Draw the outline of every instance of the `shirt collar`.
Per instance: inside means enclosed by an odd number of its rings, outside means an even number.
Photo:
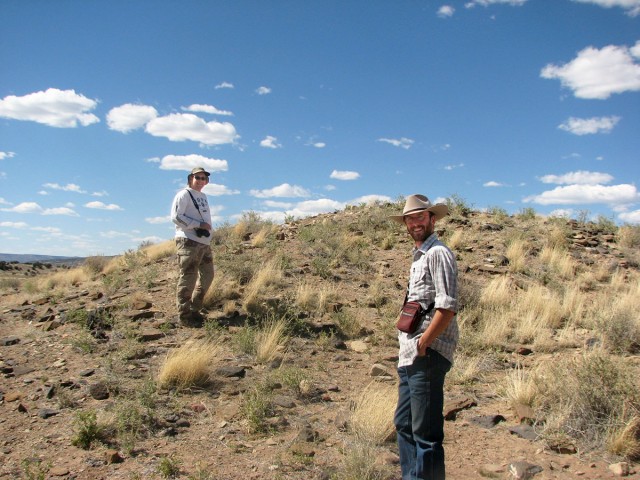
[[[421,245],[420,247],[414,247],[413,252],[414,256],[417,252],[421,252],[423,254],[424,254],[430,249],[437,240],[437,236],[435,232],[433,232]]]

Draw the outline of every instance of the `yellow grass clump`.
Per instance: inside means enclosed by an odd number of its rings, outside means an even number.
[[[221,349],[220,345],[210,340],[197,340],[188,343],[170,352],[160,368],[157,380],[159,388],[175,388],[179,390],[186,390],[193,387],[203,387],[209,382],[212,369],[217,362]]]
[[[277,261],[272,259],[264,264],[262,268],[255,274],[245,288],[243,306],[247,312],[255,312],[259,307],[260,303],[264,298],[269,286],[274,285],[278,285],[282,277],[282,271]]]
[[[509,270],[513,272],[519,273],[524,271],[526,266],[526,259],[529,249],[527,242],[519,237],[511,241],[508,246],[506,252],[506,256],[509,261]]]
[[[288,339],[286,332],[287,323],[286,319],[282,318],[278,320],[272,320],[268,322],[257,332],[255,337],[256,347],[256,360],[260,363],[267,363],[273,361],[283,349]]]
[[[156,244],[151,245],[146,247],[142,250],[146,255],[150,261],[154,261],[165,258],[169,257],[176,254],[177,250],[176,244],[174,240],[169,240],[164,242]]]
[[[357,438],[379,445],[394,438],[395,428],[393,421],[398,397],[397,387],[393,384],[371,382],[362,392],[353,404],[350,420],[350,428]]]

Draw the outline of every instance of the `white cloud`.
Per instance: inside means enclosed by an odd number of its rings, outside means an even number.
[[[558,127],[558,128],[580,136],[584,135],[600,133],[610,133],[619,121],[621,117],[615,116],[611,116],[607,117],[594,117],[586,119],[571,117],[565,122]]]
[[[302,218],[319,214],[324,213],[332,212],[344,209],[345,204],[331,199],[319,199],[317,200],[311,200],[298,203],[295,208],[287,211],[287,215],[293,216],[295,218]]]
[[[199,104],[193,104],[187,107],[181,107],[181,109],[185,111],[196,112],[201,112],[211,114],[226,116],[231,116],[235,115],[232,112],[218,109],[215,106]]]
[[[107,113],[107,124],[110,129],[124,133],[141,128],[150,121],[158,116],[157,110],[153,106],[130,104],[126,104],[112,109]]]
[[[214,87],[214,89],[233,89],[234,87],[235,86],[231,83],[229,82],[222,82]]]
[[[190,171],[196,167],[202,167],[211,173],[224,171],[228,171],[228,164],[226,160],[222,160],[210,158],[195,154],[191,154],[189,155],[167,155],[160,160],[160,169],[165,170],[177,170]]]
[[[94,202],[89,202],[84,205],[87,208],[105,210],[115,211],[119,211],[123,210],[121,207],[115,204],[106,204],[102,202],[98,201],[92,201]]]
[[[257,198],[261,198],[284,197],[288,198],[299,197],[307,197],[311,195],[307,190],[302,187],[288,184],[289,183],[285,183],[270,189],[258,190],[251,190],[250,194]]]
[[[537,195],[530,196],[524,199],[526,203],[530,202],[542,205],[548,205],[557,204],[561,205],[580,204],[605,204],[609,205],[624,204],[630,204],[640,201],[640,196],[635,186],[630,184],[624,184],[608,186],[600,185],[580,185],[574,184],[553,189]]]
[[[12,204],[4,199],[5,198],[0,197],[0,205],[9,205]]]
[[[606,8],[619,7],[625,10],[627,15],[634,17],[640,14],[640,0],[573,0],[574,2],[594,4]]]
[[[120,232],[112,230],[111,231],[101,232],[100,231],[100,236],[104,238],[108,238],[110,239],[126,237],[127,238],[131,238],[131,235],[128,233]]]
[[[473,0],[464,5],[468,8],[472,8],[476,5],[480,5],[486,7],[496,4],[505,4],[513,6],[521,6],[525,4],[528,0]]]
[[[16,155],[15,154],[14,152],[4,152],[0,151],[0,160],[3,160],[8,158],[12,158]]]
[[[548,214],[549,217],[564,218],[570,218],[574,214],[574,210],[572,209],[556,209],[554,210]]]
[[[203,188],[203,192],[208,195],[212,196],[235,195],[241,193],[239,190],[234,190],[230,189],[226,186],[217,184],[213,184],[209,183]]]
[[[14,212],[19,213],[40,213],[44,210],[40,205],[34,202],[23,202],[13,207],[2,209],[2,211]]]
[[[500,187],[504,186],[504,184],[494,181],[489,181],[485,183],[482,185],[485,187]]]
[[[267,200],[263,202],[264,205],[270,208],[278,208],[287,209],[291,208],[295,205],[289,202],[283,202],[268,200]]]
[[[623,221],[632,224],[640,224],[640,210],[634,210],[636,211],[626,212],[622,213],[618,215],[618,218]]]
[[[447,5],[444,5],[439,8],[437,13],[438,17],[443,18],[447,18],[452,17],[455,11],[455,8],[451,6]]]
[[[324,148],[326,145],[326,143],[322,142],[316,142],[312,144],[313,147],[318,148]]]
[[[54,127],[63,128],[74,128],[79,125],[86,126],[100,121],[98,117],[88,112],[94,109],[98,102],[75,92],[75,90],[62,90],[50,88],[45,91],[39,91],[20,97],[11,95],[0,100],[0,117],[26,121],[32,121]]]
[[[28,224],[24,222],[15,222],[3,221],[5,222],[0,222],[0,227],[11,228],[19,229],[23,229],[28,227]]]
[[[282,148],[282,145],[277,142],[277,138],[272,136],[268,136],[260,142],[260,146],[262,147],[275,149],[280,148]]]
[[[539,178],[544,183],[561,184],[559,185],[566,184],[590,185],[605,184],[611,182],[614,177],[607,173],[584,171],[578,171],[574,172],[570,172],[562,175],[545,175]]]
[[[458,163],[460,164],[452,165],[448,165],[444,167],[444,169],[449,171],[453,170],[457,168],[461,168],[465,166],[465,164],[463,163]]]
[[[399,139],[380,138],[376,141],[388,143],[394,146],[399,147],[406,149],[408,149],[413,145],[414,141],[414,140],[403,137]]]
[[[205,145],[217,145],[229,143],[233,143],[238,136],[234,127],[231,123],[214,121],[206,122],[201,118],[190,113],[186,114],[175,113],[166,116],[154,118],[147,123],[146,127],[146,131],[153,136],[164,137],[172,141],[183,141],[187,140],[200,142]]]
[[[75,216],[79,216],[73,209],[66,207],[60,207],[56,208],[51,208],[45,209],[42,211],[42,215],[56,215]]]
[[[166,215],[168,216],[149,217],[145,218],[145,221],[150,224],[160,224],[171,223],[171,219],[170,215]]]
[[[348,204],[353,205],[363,205],[361,204],[369,205],[374,204],[380,202],[391,202],[392,200],[390,197],[382,195],[372,194],[371,195],[367,195],[359,197],[348,202]]]
[[[271,88],[264,86],[262,86],[255,90],[258,95],[266,95],[271,93]]]
[[[49,188],[55,190],[67,191],[79,193],[87,193],[86,191],[81,189],[81,187],[75,184],[68,184],[64,186],[60,185],[56,183],[47,183],[42,185],[47,188]]]
[[[357,172],[353,171],[341,171],[333,170],[330,176],[330,178],[340,180],[354,180],[358,179],[361,175]]]
[[[588,99],[605,99],[613,94],[640,90],[640,65],[635,61],[640,55],[640,40],[632,47],[610,45],[599,50],[593,47],[588,47],[579,52],[577,57],[569,63],[559,66],[549,64],[542,69],[541,77],[548,79],[559,79],[564,87],[570,88],[576,97]]]
[[[54,235],[58,235],[62,232],[60,228],[54,227],[34,227],[30,230],[45,232]]]

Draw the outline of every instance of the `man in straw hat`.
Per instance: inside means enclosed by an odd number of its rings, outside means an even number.
[[[448,207],[444,204],[432,204],[426,196],[417,194],[408,196],[402,214],[390,217],[394,220],[405,225],[415,244],[405,302],[418,301],[425,311],[419,325],[412,334],[398,330],[399,348],[398,372],[399,378],[399,397],[394,420],[397,434],[402,475],[402,480],[429,479],[445,479],[445,473],[443,404],[445,375],[451,367],[459,336],[456,318],[457,306],[457,267],[455,257],[449,248],[439,241],[434,231],[435,222],[448,214]]]

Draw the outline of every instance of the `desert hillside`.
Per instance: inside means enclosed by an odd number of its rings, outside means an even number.
[[[207,321],[202,329],[183,328],[176,322],[174,242],[139,247],[116,258],[90,257],[79,266],[4,264],[0,274],[0,479],[259,479],[394,480],[400,477],[392,419],[395,403],[397,344],[394,320],[403,298],[412,246],[404,229],[387,218],[402,210],[402,202],[357,207],[275,226],[250,212],[238,224],[221,226],[212,235],[217,277],[207,295]],[[438,234],[457,254],[460,284],[460,346],[446,385],[446,449],[448,479],[517,478],[555,479],[639,478],[640,440],[640,253],[640,227],[617,227],[605,218],[596,222],[543,218],[530,209],[511,216],[498,208],[478,213],[456,198],[450,200],[451,215],[436,224]]]

